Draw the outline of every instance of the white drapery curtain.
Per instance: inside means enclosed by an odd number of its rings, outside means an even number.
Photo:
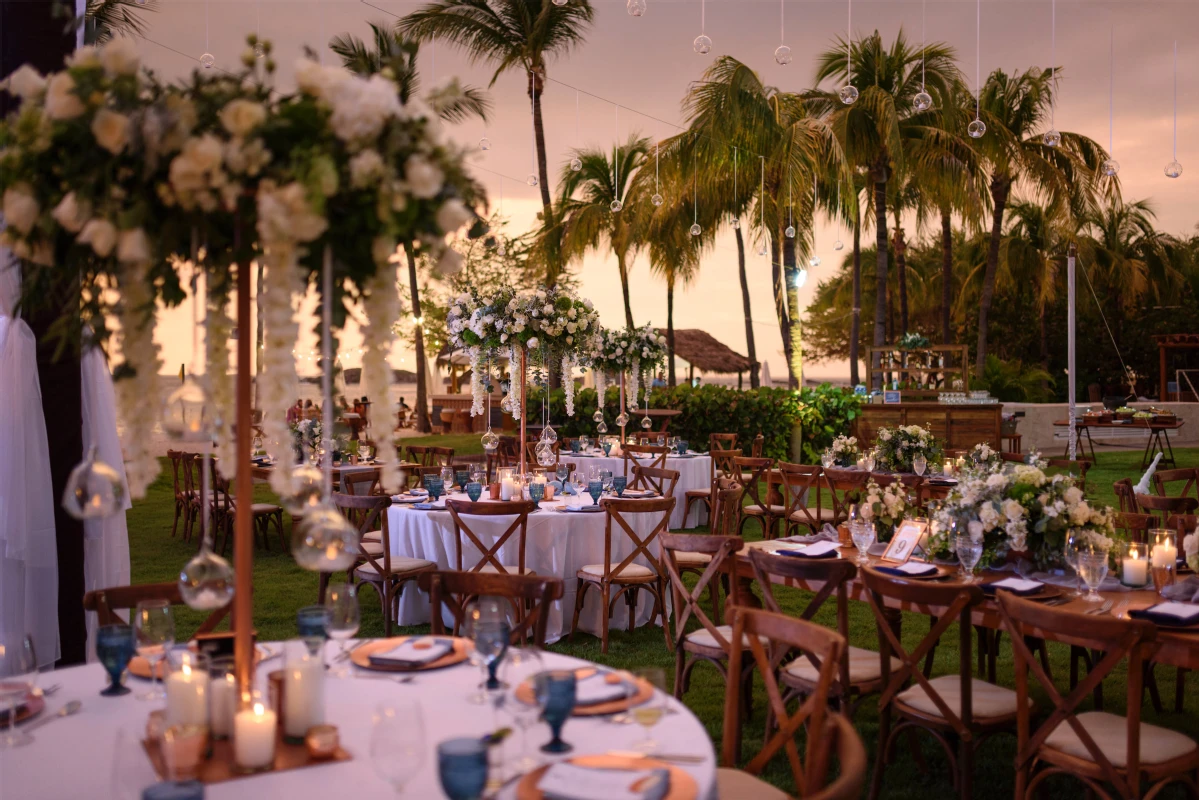
[[[14,313],[20,294],[20,266],[7,250],[0,248],[0,635],[8,637],[32,634],[41,665],[50,665],[60,657],[58,618],[58,573],[53,494],[45,419],[43,414],[36,358],[36,340],[30,327]]]

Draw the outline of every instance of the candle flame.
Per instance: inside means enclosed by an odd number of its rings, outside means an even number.
[[[265,712],[265,709],[262,703],[254,703],[253,707],[253,711],[256,716],[263,716]]]

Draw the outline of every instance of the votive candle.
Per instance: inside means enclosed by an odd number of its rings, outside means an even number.
[[[284,672],[283,701],[283,725],[285,738],[301,744],[310,727],[324,723],[324,664],[318,659],[305,655],[288,664]]]
[[[208,725],[208,697],[209,675],[195,660],[195,655],[185,652],[180,667],[169,674],[165,683],[167,718],[168,725]]]

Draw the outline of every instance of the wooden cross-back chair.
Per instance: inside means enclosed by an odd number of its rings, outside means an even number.
[[[979,742],[992,734],[1013,729],[1017,716],[1017,693],[973,677],[971,642],[972,633],[971,612],[985,600],[979,585],[945,585],[894,578],[869,567],[860,572],[870,607],[876,620],[880,647],[881,684],[879,741],[870,791],[871,800],[879,795],[884,770],[897,737],[906,731],[925,730],[939,743],[948,760],[955,787],[963,800],[972,797],[973,764]],[[893,612],[886,605],[888,599],[902,605],[945,609],[913,650],[906,650],[895,628]],[[960,631],[958,673],[927,678],[919,664],[955,621]],[[892,669],[892,657],[900,660],[899,669]],[[892,717],[900,721],[892,728]]]
[[[738,437],[737,433],[711,433],[709,436],[709,452],[716,450],[728,450],[735,449]]]
[[[559,578],[513,574],[452,571],[432,571],[421,575],[418,582],[419,588],[430,593],[431,613],[431,630],[434,635],[446,633],[441,608],[449,610],[454,621],[452,631],[453,635],[458,635],[464,620],[466,607],[472,599],[484,596],[502,597],[522,612],[514,622],[511,635],[512,644],[523,644],[531,640],[533,646],[542,648],[545,644],[550,605],[563,597],[564,582]]]
[[[1156,796],[1166,784],[1181,782],[1192,796],[1199,794],[1195,776],[1199,766],[1199,746],[1185,734],[1141,722],[1144,665],[1157,649],[1157,628],[1151,622],[1113,618],[1105,615],[1085,616],[1048,607],[1004,593],[999,598],[1000,616],[1013,641],[1018,709],[1015,797],[1022,800],[1033,796],[1040,783],[1054,775],[1074,776],[1099,797],[1116,796],[1127,799]],[[1036,635],[1051,634],[1054,639],[1104,654],[1085,679],[1063,697],[1051,678],[1025,645],[1024,633],[1036,631]],[[1078,712],[1079,704],[1126,660],[1127,715],[1123,717],[1102,711]],[[1034,731],[1029,704],[1029,670],[1054,709]],[[1148,792],[1141,788],[1148,781]]]
[[[528,515],[537,507],[532,501],[518,500],[499,502],[472,502],[468,500],[446,499],[446,506],[452,518],[456,543],[455,568],[460,571],[508,574],[527,574],[532,572],[525,567],[525,557]],[[490,545],[484,543],[483,538],[492,539],[490,534],[481,535],[471,528],[466,516],[487,519],[512,516],[512,521],[503,533],[493,539]],[[516,536],[517,564],[504,564],[501,558],[501,550]],[[464,552],[468,543],[479,551],[480,559],[471,566],[464,566]]]
[[[834,511],[838,522],[848,519],[850,506],[858,502],[857,496],[864,488],[872,474],[861,470],[854,470],[829,467],[823,469],[823,475],[831,497]]]
[[[835,525],[839,521],[833,508],[824,508],[820,491],[824,483],[822,479],[822,467],[818,465],[804,465],[780,462],[778,466],[783,486],[786,509],[785,524],[785,535],[790,536],[797,527],[806,526],[813,535],[821,530],[826,523]]]
[[[1079,488],[1086,492],[1086,475],[1092,465],[1091,460],[1082,458],[1072,461],[1067,458],[1048,458],[1046,462],[1046,473],[1051,475],[1059,473],[1077,477]]]
[[[717,795],[723,798],[778,797],[780,792],[757,777],[778,753],[785,752],[798,797],[818,796],[827,778],[827,744],[818,733],[825,730],[826,718],[841,715],[829,712],[828,696],[845,644],[842,634],[807,621],[769,611],[734,606],[731,610],[732,617],[729,674],[739,674],[748,667],[758,671],[765,685],[768,706],[779,727],[742,771],[734,769],[739,751],[742,712],[740,706],[743,693],[732,681],[726,684],[721,761],[722,766],[717,773]],[[794,714],[790,714],[775,676],[781,658],[793,650],[809,653],[822,664],[814,690],[800,705]],[[807,734],[802,756],[795,738],[801,728],[806,728]],[[851,784],[856,782],[859,792],[864,771],[846,781]],[[751,658],[745,659],[745,650],[750,650]]]
[[[674,497],[674,492],[680,477],[680,472],[676,470],[648,467],[638,464],[633,467],[633,477],[629,487],[635,490],[652,490],[665,497]]]
[[[739,535],[743,534],[745,523],[751,519],[757,519],[761,525],[764,539],[774,539],[777,535],[778,522],[787,516],[787,506],[769,503],[769,497],[763,498],[763,493],[766,489],[766,479],[774,464],[774,459],[740,457],[733,460],[741,483],[749,502],[742,507],[738,531]]]
[[[759,458],[763,457],[764,447],[764,437],[762,433],[756,434],[751,443],[751,457],[755,458]]]
[[[385,636],[390,636],[404,583],[416,580],[422,573],[437,569],[433,561],[392,555],[387,511],[392,502],[389,496],[362,496],[334,493],[331,498],[337,507],[358,530],[360,556],[349,572],[349,580],[360,589],[363,584],[370,584],[379,597],[384,618]],[[326,590],[332,573],[321,572],[319,584],[319,603],[324,603]],[[363,541],[363,534],[376,531],[380,534],[378,542]]]
[[[734,458],[741,456],[741,451],[732,449],[724,450],[716,446],[718,442],[726,441],[726,437],[730,437],[733,444],[736,439],[736,434],[711,434],[709,451],[710,463],[710,479],[708,488],[686,490],[684,498],[684,521],[688,517],[693,503],[702,503],[708,510],[711,516],[713,495],[717,478],[730,478],[735,467]]]
[[[255,502],[252,506],[253,524],[256,532],[261,534],[264,546],[269,551],[269,529],[274,524],[282,549],[286,552],[290,546],[284,530],[283,507],[277,504]],[[252,478],[257,481],[268,482],[270,478],[270,470],[264,467],[252,466],[251,471]]]
[[[1136,503],[1134,486],[1130,478],[1124,478],[1113,482],[1113,491],[1117,499],[1119,510],[1123,512],[1135,513],[1138,511]]]
[[[132,611],[142,601],[164,601],[173,606],[185,605],[177,582],[109,587],[87,592],[83,599],[83,610],[97,613],[98,625],[130,625],[129,615],[122,617],[117,611]],[[233,601],[213,612],[202,622],[192,636],[211,632],[232,613]]]
[[[361,496],[380,494],[380,485],[381,469],[375,469],[347,472],[343,472],[341,476],[342,489],[343,493]]]
[[[628,606],[628,631],[632,631],[635,625],[638,594],[641,589],[647,590],[655,600],[649,623],[653,624],[656,617],[661,613],[664,635],[669,648],[671,644],[666,620],[665,583],[658,555],[650,551],[651,545],[657,544],[658,536],[667,530],[676,499],[672,497],[644,499],[624,499],[608,497],[599,501],[605,510],[604,561],[600,564],[585,565],[576,572],[577,582],[574,613],[571,629],[571,640],[577,630],[579,617],[589,588],[594,587],[599,590],[601,598],[601,652],[607,653],[610,616],[615,604],[624,595]],[[614,522],[633,545],[631,552],[618,562],[614,562],[612,553]],[[626,514],[661,514],[649,533],[644,535],[637,533],[626,518]],[[638,556],[642,556],[651,566],[635,563]],[[612,595],[614,585],[618,591]]]
[[[1193,496],[1199,498],[1199,468],[1181,468],[1157,470],[1153,476],[1153,483],[1156,494],[1163,496],[1171,496],[1182,497]],[[1182,483],[1183,487],[1179,489],[1168,485]]]
[[[180,519],[183,519],[184,528],[183,539],[187,542],[190,538],[190,522],[188,497],[185,490],[183,472],[183,459],[186,454],[181,451],[167,450],[167,456],[171,465],[174,502],[174,513],[171,536],[175,537]]]
[[[407,451],[409,460],[421,466],[443,466],[451,464],[454,456],[454,449],[445,447],[408,445]]]
[[[1113,523],[1117,531],[1123,534],[1122,538],[1130,542],[1148,543],[1148,530],[1156,526],[1156,521],[1153,515],[1120,511],[1113,514]]]
[[[409,486],[413,488],[424,488],[424,481],[426,476],[439,477],[441,473],[442,467],[435,465],[417,466],[407,468]]]
[[[1177,540],[1180,550],[1183,537],[1187,534],[1194,532],[1199,523],[1199,515],[1193,514],[1173,514],[1166,518],[1165,523],[1165,527],[1177,532]]]
[[[713,489],[715,499],[709,521],[709,534],[717,536],[735,536],[740,513],[740,503],[743,491],[739,484],[731,479],[718,479]],[[705,552],[676,550],[674,556],[680,575],[691,573],[701,577],[712,557]],[[718,582],[713,581],[708,584],[714,619],[720,619],[718,600]],[[728,577],[723,575],[719,584],[727,585]]]
[[[628,478],[631,474],[632,468],[639,465],[657,469],[665,469],[667,456],[669,448],[650,445],[643,445],[627,443],[622,448],[623,474]],[[637,459],[636,455],[647,456],[653,456],[651,460]]]
[[[1137,493],[1135,497],[1138,512],[1153,515],[1160,524],[1154,527],[1165,527],[1166,520],[1173,515],[1193,514],[1199,506],[1199,500],[1187,497],[1166,497]]]

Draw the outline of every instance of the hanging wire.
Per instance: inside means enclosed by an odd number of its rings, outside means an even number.
[[[785,0],[780,0],[780,43],[785,45]]]
[[[1113,135],[1114,121],[1113,117],[1114,101],[1114,24],[1109,31],[1109,149],[1108,147],[1109,157],[1113,154]]]
[[[660,144],[659,142],[655,142],[655,194],[659,194],[659,148]]]
[[[760,156],[761,170],[759,200],[760,222],[761,235],[765,238],[764,213],[765,198],[764,191],[764,183],[765,161],[764,156]]]
[[[925,88],[925,73],[926,51],[926,0],[922,0],[922,47],[921,70],[921,88],[923,92]]]
[[[580,126],[579,122],[580,116],[579,91],[576,89],[576,119],[575,142],[576,150],[579,145],[579,136]]]
[[[1055,84],[1056,82],[1056,0],[1051,0],[1051,61],[1050,66]],[[1056,130],[1055,120],[1056,102],[1056,90],[1051,93],[1051,129]]]
[[[852,56],[851,52],[852,30],[852,0],[848,0],[847,35],[847,85],[852,84]]]
[[[981,0],[976,0],[976,121],[980,116],[981,75],[981,60],[980,53],[981,31]]]
[[[706,7],[705,0],[701,0],[701,35],[704,35],[705,31],[706,11]]]
[[[738,197],[737,186],[738,158],[738,151],[736,147],[734,147],[734,191],[733,195],[735,203]]]
[[[697,224],[698,220],[698,188],[697,179],[696,160],[693,156],[693,224]]]
[[[789,226],[793,226],[793,209],[792,186],[792,176],[790,168],[788,168],[788,218]]]
[[[615,125],[614,158],[615,180],[613,188],[616,201],[620,199],[620,175],[619,170],[620,166],[619,159],[620,155],[619,146],[619,105],[615,105]]]
[[[1177,162],[1177,40],[1174,41],[1173,64],[1173,160]]]
[[[813,254],[815,254],[816,246],[816,224],[817,202],[817,179],[814,172],[812,181],[813,185],[813,197],[812,220],[812,248]]]

